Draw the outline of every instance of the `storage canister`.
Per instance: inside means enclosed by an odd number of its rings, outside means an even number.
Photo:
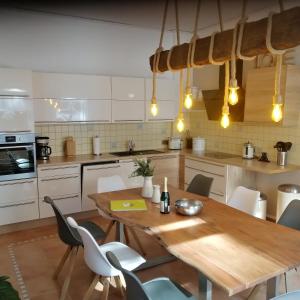
[[[205,150],[205,139],[200,137],[194,137],[193,140],[193,151],[196,152],[204,152]]]

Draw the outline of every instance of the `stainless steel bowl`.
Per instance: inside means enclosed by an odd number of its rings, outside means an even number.
[[[192,216],[196,215],[200,212],[203,207],[203,203],[199,200],[186,199],[184,198],[182,199],[176,200],[175,204],[176,212],[183,215]]]

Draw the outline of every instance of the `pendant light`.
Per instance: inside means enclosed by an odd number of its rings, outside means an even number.
[[[281,121],[283,117],[283,101],[281,93],[281,78],[282,68],[283,56],[286,51],[284,50],[278,50],[273,48],[271,43],[272,27],[273,12],[272,11],[269,15],[268,20],[266,40],[266,44],[268,51],[272,54],[276,56],[275,80],[274,90],[274,94],[272,104],[273,106],[271,118],[276,123]],[[279,0],[280,11],[282,12],[283,10],[283,4],[281,0]]]
[[[228,90],[229,82],[229,61],[226,61],[225,64],[225,82],[224,99],[224,103],[222,109],[221,125],[223,128],[227,128],[230,124],[229,111],[228,98],[228,94],[229,88]]]
[[[195,22],[194,26],[194,30],[192,38],[189,44],[189,46],[187,58],[187,76],[185,93],[184,100],[184,107],[187,109],[191,109],[191,108],[193,104],[193,98],[191,85],[190,81],[191,75],[191,68],[194,67],[194,58],[196,43],[196,41],[198,38],[197,32],[198,24],[200,9],[201,4],[201,0],[198,0],[197,4]]]
[[[151,105],[150,110],[153,117],[157,116],[158,112],[158,108],[156,94],[156,84],[157,74],[159,71],[159,64],[160,54],[163,50],[162,45],[165,28],[166,19],[167,15],[168,7],[168,0],[166,0],[165,3],[161,32],[159,46],[156,51],[154,56],[153,63],[153,76],[152,81],[153,85],[152,86],[152,92]]]

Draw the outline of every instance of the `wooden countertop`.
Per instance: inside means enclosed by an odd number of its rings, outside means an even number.
[[[207,152],[203,154],[194,152],[190,149],[177,150],[157,149],[163,153],[160,153],[148,155],[143,155],[127,156],[119,157],[112,154],[106,153],[99,156],[88,154],[78,155],[66,157],[67,156],[51,156],[49,160],[45,161],[38,160],[38,167],[46,166],[50,166],[72,164],[89,164],[113,160],[120,160],[137,158],[141,158],[146,156],[149,157],[179,154],[187,158],[188,158],[210,162],[212,162],[223,165],[230,165],[240,167],[250,171],[271,175],[291,172],[300,171],[300,166],[290,164],[284,167],[278,165],[274,162],[267,163],[265,162],[261,162],[256,159],[251,160],[247,160],[237,155],[231,154],[226,154],[227,158],[218,158],[210,156],[213,152]]]
[[[190,149],[181,150],[181,155],[183,155],[187,158],[191,158],[192,159],[209,161],[220,164],[225,165],[230,165],[240,167],[247,170],[260,173],[271,175],[291,172],[300,171],[300,166],[296,165],[289,164],[286,166],[279,166],[274,162],[261,162],[256,159],[248,160],[244,159],[240,156],[236,155],[228,155],[233,157],[223,158],[216,158],[208,156],[204,152],[204,154],[194,152]],[[211,151],[207,153],[212,153]]]
[[[300,265],[300,232],[277,224],[259,219],[208,198],[186,192],[169,186],[169,190],[171,198],[171,213],[165,215],[159,213],[159,206],[146,200],[148,211],[120,212],[114,212],[110,210],[110,201],[120,199],[135,199],[140,198],[141,189],[134,189],[105,193],[88,195],[95,202],[98,208],[106,214],[126,225],[141,229],[155,237],[171,254],[200,271],[209,279],[227,291],[230,296],[255,286]],[[174,210],[174,201],[181,198],[200,199],[205,204],[199,215],[192,217],[178,215]]]

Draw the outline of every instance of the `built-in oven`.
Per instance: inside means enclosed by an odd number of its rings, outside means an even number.
[[[36,164],[35,143],[35,135],[32,133],[0,133],[0,181],[5,181],[9,180],[22,179],[32,178],[37,176]]]

